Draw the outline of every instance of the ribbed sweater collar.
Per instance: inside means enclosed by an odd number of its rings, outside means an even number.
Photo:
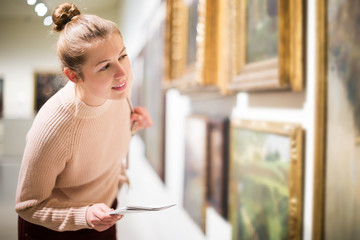
[[[101,115],[107,110],[111,103],[111,100],[106,100],[102,105],[94,107],[95,106],[90,106],[85,103],[78,98],[75,94],[75,84],[70,81],[63,87],[63,88],[59,93],[62,105],[66,109],[77,117],[80,118],[95,118]]]

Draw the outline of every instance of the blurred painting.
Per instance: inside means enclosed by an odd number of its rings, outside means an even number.
[[[295,172],[291,172],[294,153],[300,151],[295,140],[295,132],[287,130],[292,126],[279,124],[273,125],[262,122],[250,121],[246,122],[242,121],[236,122],[233,119],[230,129],[230,162],[229,219],[232,225],[233,236],[233,240],[245,240],[262,239],[279,240],[294,239],[300,239],[301,230],[297,230],[291,226],[292,223],[289,219],[294,219],[296,223],[302,220],[291,217],[300,209],[300,205],[289,208],[291,202],[301,202],[301,198],[296,198],[292,195],[295,188],[299,183],[294,181]],[[295,158],[297,162],[297,166],[301,167],[301,162]],[[291,190],[290,185],[293,186]]]
[[[38,111],[46,101],[65,85],[68,81],[63,75],[55,73],[35,73],[35,110]]]
[[[359,43],[360,35],[360,2],[355,0],[327,0],[327,27],[326,31],[328,44],[325,51],[327,64],[327,74],[326,100],[327,104],[326,115],[326,135],[325,166],[326,170],[325,183],[325,212],[324,239],[330,240],[334,239],[360,239],[360,230],[359,226],[360,220],[360,119],[360,47]]]
[[[188,19],[187,30],[188,28],[187,35],[187,51],[186,64],[187,66],[191,66],[195,65],[196,59],[197,48],[197,44],[196,39],[197,33],[198,15],[199,17],[198,10],[199,0],[185,0],[185,2],[187,9],[187,15]]]
[[[246,12],[247,16],[246,25],[247,30],[246,33],[246,62],[249,63],[257,62],[267,60],[278,57],[278,35],[279,31],[278,20],[278,0],[247,0],[247,8]]]
[[[189,116],[186,121],[185,144],[185,163],[184,186],[184,200],[183,202],[184,208],[197,225],[205,232],[205,222],[206,200],[206,186],[207,154],[207,119],[203,116]]]
[[[208,156],[209,160],[208,175],[208,199],[209,203],[217,212],[221,216],[225,219],[227,219],[227,205],[228,190],[227,192],[228,182],[228,132],[229,120],[222,118],[210,118],[208,124],[209,133],[208,134],[209,138],[208,139]]]
[[[165,93],[162,86],[164,75],[164,56],[165,22],[163,19],[156,27],[147,41],[143,51],[143,60],[139,59],[139,68],[143,68],[143,76],[138,76],[140,80],[139,85],[142,80],[142,85],[137,87],[142,88],[142,96],[137,100],[142,101],[141,105],[147,108],[151,117],[152,117],[153,123],[152,127],[145,129],[143,135],[145,143],[145,151],[147,159],[162,181],[165,181],[165,159],[164,155],[165,133]],[[141,70],[136,73],[141,75]]]
[[[131,98],[133,106],[139,106],[143,104],[144,103],[142,91],[143,87],[144,77],[144,51],[143,49],[136,57],[132,62],[133,80],[131,96]]]

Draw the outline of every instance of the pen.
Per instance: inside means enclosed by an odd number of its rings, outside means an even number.
[[[127,96],[127,101],[131,111],[131,113],[134,113],[134,110],[130,101],[128,97]],[[135,122],[134,120],[131,127],[131,131],[133,131],[133,127],[134,127]]]

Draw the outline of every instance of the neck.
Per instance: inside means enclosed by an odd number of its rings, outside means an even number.
[[[103,105],[106,101],[106,99],[101,98],[91,95],[93,96],[88,95],[90,94],[86,92],[77,84],[75,86],[75,93],[76,97],[77,97],[84,103],[89,106],[91,106],[95,107]]]

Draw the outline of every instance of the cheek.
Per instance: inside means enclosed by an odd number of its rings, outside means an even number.
[[[131,71],[131,67],[130,60],[128,59],[126,59],[126,62],[123,66],[127,73],[129,73]]]
[[[111,77],[105,76],[97,76],[97,77],[90,79],[86,79],[88,85],[92,90],[93,91],[98,92],[102,92],[106,89],[107,89],[111,82]]]

